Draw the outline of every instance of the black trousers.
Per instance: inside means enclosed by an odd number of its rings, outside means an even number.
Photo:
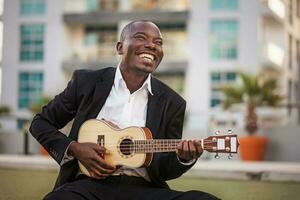
[[[154,186],[150,183],[139,177],[123,176],[111,176],[105,179],[99,180],[93,179],[86,176],[81,175],[78,179],[73,182],[65,184],[54,191],[45,196],[44,200],[64,200],[68,199],[77,200],[141,200],[160,200],[158,199],[167,200],[190,200],[194,199],[209,200],[217,200],[218,198],[210,194],[204,192],[196,191],[181,192],[165,188],[159,188]]]

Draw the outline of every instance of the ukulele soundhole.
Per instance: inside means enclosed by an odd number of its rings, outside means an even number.
[[[120,151],[123,155],[128,156],[133,153],[133,149],[134,143],[131,139],[125,138],[127,139],[123,139],[120,143]]]

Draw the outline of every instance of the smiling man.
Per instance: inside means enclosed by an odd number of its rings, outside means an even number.
[[[151,75],[159,65],[163,57],[163,39],[159,29],[155,24],[149,21],[137,20],[126,25],[122,31],[120,39],[116,46],[117,52],[121,56],[121,60],[117,68],[107,68],[95,71],[85,70],[75,71],[71,80],[65,90],[54,98],[50,103],[43,108],[42,112],[36,115],[33,120],[30,129],[32,134],[45,148],[49,153],[61,166],[60,172],[53,191],[48,194],[44,199],[175,199],[218,199],[212,195],[198,191],[181,192],[172,190],[166,185],[166,180],[177,178],[193,166],[197,159],[202,153],[201,144],[195,141],[184,141],[179,144],[177,153],[160,153],[154,154],[151,164],[147,167],[135,168],[114,166],[108,163],[102,158],[105,148],[93,143],[81,143],[77,142],[79,128],[85,120],[94,118],[106,120],[121,128],[132,126],[147,127],[151,130],[154,139],[180,139],[182,135],[183,122],[186,104],[182,97]],[[74,118],[74,122],[69,137],[58,131]],[[86,176],[79,171],[78,164],[78,159],[84,166],[92,177]]]

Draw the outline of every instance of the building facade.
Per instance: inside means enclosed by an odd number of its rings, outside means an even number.
[[[280,93],[286,97],[284,104],[290,104],[295,102],[299,102],[299,78],[300,66],[299,57],[300,25],[300,18],[299,14],[300,6],[300,2],[293,0],[286,1],[282,0],[257,0],[253,1],[241,0],[212,0],[198,1],[191,1],[189,22],[188,29],[191,52],[191,56],[185,78],[186,82],[185,86],[186,96],[188,100],[188,111],[189,115],[188,119],[187,129],[191,130],[191,135],[196,135],[198,130],[205,134],[215,128],[233,128],[241,131],[243,127],[244,112],[240,109],[234,112],[224,112],[220,105],[224,95],[220,91],[220,87],[229,84],[238,84],[239,80],[235,71],[243,71],[254,74],[261,72],[266,76],[278,78],[280,88]],[[271,118],[286,123],[294,121],[299,114],[296,109],[286,111],[286,109],[276,110],[264,109],[260,109],[258,114],[266,119]]]
[[[297,59],[300,50],[300,4],[299,0],[184,0],[63,0],[6,0],[4,4],[3,20],[4,24],[4,34],[2,72],[2,89],[1,104],[10,106],[15,119],[6,121],[4,127],[8,129],[20,129],[24,121],[30,117],[29,106],[41,100],[43,96],[53,96],[63,90],[73,71],[80,68],[96,69],[112,66],[117,66],[118,60],[115,49],[115,45],[122,27],[128,22],[135,19],[148,19],[154,21],[161,29],[164,39],[165,58],[155,74],[157,76],[185,97],[188,102],[186,124],[186,137],[197,137],[206,135],[214,125],[223,127],[232,126],[242,127],[242,115],[240,111],[230,115],[219,108],[223,97],[219,87],[227,84],[239,82],[236,71],[241,70],[253,73],[262,71],[268,76],[274,76],[280,80],[281,93],[285,95],[287,103],[299,102],[299,72],[300,65]],[[291,119],[298,114],[292,111],[282,113],[284,118]]]

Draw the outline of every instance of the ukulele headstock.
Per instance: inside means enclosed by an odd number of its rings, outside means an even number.
[[[216,131],[215,133],[216,135],[215,136],[211,136],[203,140],[203,149],[207,151],[212,153],[216,153],[215,158],[219,159],[219,153],[228,153],[228,159],[231,159],[232,157],[232,153],[237,153],[239,144],[236,134],[231,134],[233,133],[232,130],[228,130],[228,134],[226,135],[219,135],[220,133],[220,131]]]

